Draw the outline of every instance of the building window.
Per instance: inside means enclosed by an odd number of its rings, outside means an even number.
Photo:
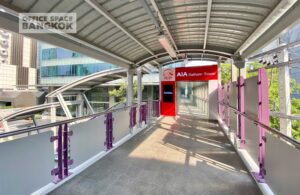
[[[50,48],[46,49],[42,49],[42,60],[46,60],[61,59],[75,58],[80,57],[84,57],[84,55],[79,53],[68,50],[61,48]]]
[[[115,65],[104,63],[94,63],[90,64],[83,64],[65,65],[49,66],[41,67],[41,77],[52,77],[71,76],[85,76],[93,73],[98,72],[105,70],[111,69],[116,67]]]

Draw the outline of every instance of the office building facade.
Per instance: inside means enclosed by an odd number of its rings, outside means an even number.
[[[36,92],[37,76],[37,44],[36,40],[30,39],[22,35],[15,33],[13,33],[3,29],[0,29],[0,106],[11,106],[16,107],[31,106],[36,104],[37,90]],[[22,101],[22,96],[33,97]]]

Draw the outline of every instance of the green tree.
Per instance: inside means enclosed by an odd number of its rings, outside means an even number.
[[[223,63],[220,65],[221,69],[221,78],[222,84],[226,84],[230,82],[231,80],[231,64],[229,63]]]
[[[127,82],[123,81],[124,82],[121,82],[120,86],[117,90],[116,88],[110,91],[109,90],[109,95],[119,99],[121,103],[122,102],[126,102],[127,87],[127,85],[128,87]],[[134,80],[133,83],[133,92],[135,98],[137,95],[137,80]],[[143,91],[143,88],[142,89]]]

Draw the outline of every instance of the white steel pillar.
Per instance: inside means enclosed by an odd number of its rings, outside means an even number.
[[[127,105],[130,106],[132,105],[133,101],[133,71],[132,69],[128,69],[127,72]]]
[[[81,101],[81,103],[77,105],[77,111],[76,115],[78,115],[75,117],[80,117],[84,115],[83,110],[84,112],[83,105],[84,107],[83,102],[84,104],[82,97],[81,93],[80,95],[79,93],[76,97],[76,101]]]
[[[290,82],[289,65],[286,65],[282,67],[277,68],[279,69],[279,112],[285,115],[290,115],[291,113],[291,107],[290,88]],[[280,120],[280,131],[286,135],[288,136],[292,136],[291,134],[292,129],[291,120],[282,118]],[[289,61],[289,57],[287,49],[283,49],[283,62],[285,62]]]
[[[51,106],[50,111],[50,119],[51,123],[57,122],[56,121],[56,107],[55,106]],[[51,127],[51,129],[54,133],[56,136],[56,130],[55,132],[56,128],[57,127]]]
[[[218,62],[218,84],[221,85],[222,85],[222,77],[221,64],[221,59],[219,59]]]
[[[110,96],[109,94],[109,107],[110,107],[114,106],[115,102],[115,97],[114,96]],[[113,87],[109,87],[108,90],[111,91],[115,88]]]
[[[238,69],[237,68],[234,64],[234,62],[235,61],[231,60],[231,80],[232,82],[237,81],[237,77],[238,77],[237,73]]]
[[[148,100],[152,101],[153,99],[153,85],[147,87]]]
[[[162,99],[162,94],[161,93],[162,89],[161,82],[163,79],[162,80],[163,73],[163,69],[161,65],[159,65],[159,99],[161,103]]]
[[[246,61],[245,59],[244,66],[244,67],[239,70],[240,72],[239,73],[240,75],[238,76],[241,76],[246,79],[247,70],[246,67]]]
[[[143,69],[139,68],[137,70],[137,98],[138,104],[139,106],[142,102],[142,70]]]

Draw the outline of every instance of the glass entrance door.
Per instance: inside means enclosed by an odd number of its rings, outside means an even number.
[[[208,83],[206,82],[177,82],[177,114],[185,114],[200,115],[204,117],[207,117],[208,113]]]

